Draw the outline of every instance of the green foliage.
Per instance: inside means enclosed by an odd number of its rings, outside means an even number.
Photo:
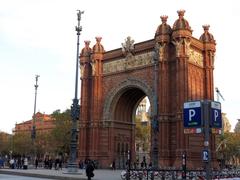
[[[222,135],[218,138],[217,145],[217,158],[225,161],[226,164],[231,164],[236,165],[236,159],[240,159],[240,140],[239,142],[240,137],[240,133],[224,133],[224,135]]]
[[[35,150],[37,154],[39,157],[43,157],[45,153],[48,153],[53,151],[52,142],[51,131],[45,131],[41,132],[38,132],[35,140],[35,148],[36,148]]]
[[[38,156],[43,157],[44,154],[51,154],[55,155],[61,153],[65,153],[69,154],[70,147],[71,123],[71,111],[68,109],[63,112],[59,110],[54,111],[51,116],[55,119],[55,128],[50,131],[43,131],[37,132],[36,138],[34,142],[32,141],[30,132],[20,132],[9,137],[11,138],[5,138],[0,132],[0,154],[9,154],[11,151],[13,155],[31,155],[36,152]]]
[[[26,132],[21,132],[16,134],[15,133],[12,137],[11,142],[11,149],[13,153],[13,155],[19,154],[22,155],[26,155],[31,154],[31,153],[33,150],[33,146],[31,138],[31,134]]]
[[[0,132],[0,156],[3,155],[8,154],[10,150],[10,145],[11,145],[10,143],[11,135],[8,135],[4,133]]]
[[[136,126],[135,131],[135,138],[136,142],[141,142],[141,144],[145,145],[143,146],[143,150],[147,150],[149,149],[150,131],[150,126],[148,125],[142,125],[141,119],[136,117],[135,122]]]
[[[68,108],[67,110],[61,113],[60,110],[57,110],[53,112],[52,116],[55,120],[55,128],[52,130],[51,137],[52,146],[54,146],[54,152],[57,153],[69,153],[70,140],[71,130],[71,112]]]

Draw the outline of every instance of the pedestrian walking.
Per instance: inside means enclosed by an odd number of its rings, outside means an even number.
[[[55,160],[54,166],[56,171],[57,170],[59,169],[59,160],[58,156]]]
[[[12,169],[16,168],[15,167],[14,165],[15,163],[13,157],[9,162],[11,170]]]
[[[24,159],[23,169],[28,169],[28,160],[26,156]]]
[[[38,163],[39,161],[37,157],[35,159],[35,169],[39,168],[38,167]]]
[[[51,157],[49,159],[49,169],[52,169],[53,161]]]
[[[92,177],[94,177],[94,172],[93,174],[94,168],[93,164],[90,159],[89,161],[88,159],[88,162],[86,168],[86,175],[88,178],[88,180],[91,180]]]
[[[115,160],[113,160],[112,165],[112,170],[115,170],[116,168]]]
[[[59,160],[59,169],[62,170],[62,165],[63,161],[61,157]]]

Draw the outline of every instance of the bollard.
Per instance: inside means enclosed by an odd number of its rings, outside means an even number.
[[[186,153],[185,151],[182,155],[182,179],[185,180],[186,180]]]

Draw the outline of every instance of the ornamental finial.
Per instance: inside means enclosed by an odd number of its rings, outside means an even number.
[[[161,18],[163,24],[165,24],[167,22],[168,16],[167,15],[163,15],[159,17]]]
[[[210,25],[206,24],[202,26],[205,32],[209,32],[208,31],[210,27]]]
[[[177,11],[179,18],[182,18],[184,16],[185,12],[186,11],[182,9]]]

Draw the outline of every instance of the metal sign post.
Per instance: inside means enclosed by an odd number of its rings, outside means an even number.
[[[182,155],[182,179],[185,180],[186,178],[186,153],[185,151]]]
[[[203,156],[203,160],[205,163],[206,179],[209,180],[210,180],[211,176],[210,178],[210,163],[211,159],[209,145],[209,135],[210,131],[209,127],[210,117],[210,110],[209,105],[210,107],[210,101],[203,101],[203,111],[204,127],[204,147]]]
[[[218,102],[217,102],[209,100],[202,100],[200,101],[195,101],[185,102],[184,105],[184,110],[183,114],[184,118],[184,133],[187,134],[192,134],[201,133],[203,127],[204,131],[204,148],[202,152],[202,159],[205,165],[206,177],[207,180],[211,179],[211,152],[209,146],[210,127],[214,130],[215,129],[213,128],[218,129],[222,128],[221,106],[222,105]]]
[[[127,154],[128,152],[127,157],[127,169],[126,180],[130,180],[130,176],[131,162],[131,157],[130,150],[128,150]]]

